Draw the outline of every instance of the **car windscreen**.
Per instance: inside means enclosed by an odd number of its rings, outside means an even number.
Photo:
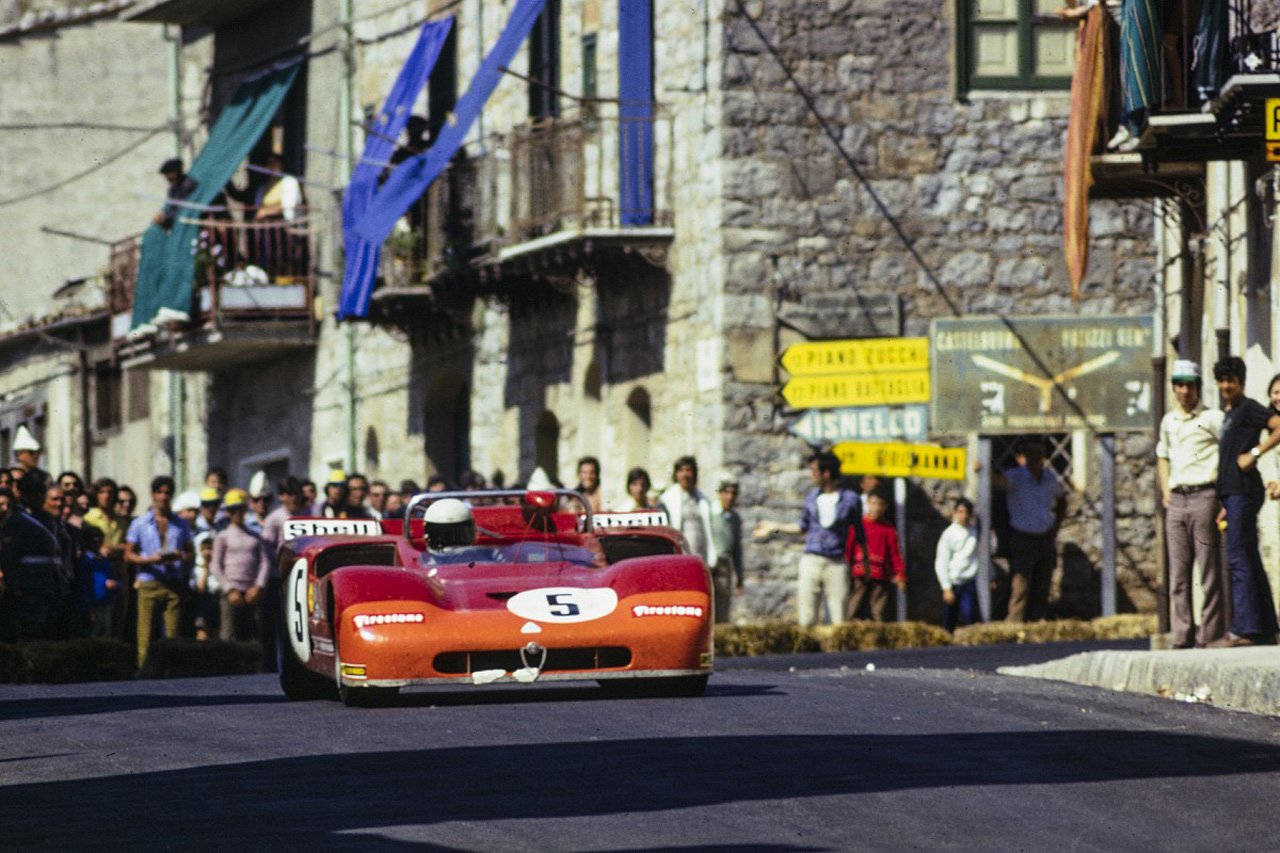
[[[593,551],[583,546],[557,542],[520,541],[502,544],[483,545],[427,551],[423,555],[423,565],[433,565],[471,563],[498,563],[521,564],[565,563],[581,566],[592,567],[601,565],[601,561]]]

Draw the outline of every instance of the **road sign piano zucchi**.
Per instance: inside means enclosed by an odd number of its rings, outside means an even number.
[[[927,338],[874,338],[796,343],[788,347],[781,357],[780,364],[791,376],[782,389],[782,395],[792,409],[824,409],[864,406],[885,406],[926,403],[930,400],[929,349]]]

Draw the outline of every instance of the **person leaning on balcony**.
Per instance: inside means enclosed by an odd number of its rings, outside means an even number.
[[[157,476],[151,482],[152,508],[131,523],[126,538],[125,561],[138,569],[134,585],[137,590],[137,657],[139,668],[145,663],[151,640],[153,615],[157,609],[163,611],[164,633],[165,638],[177,637],[182,600],[187,587],[186,572],[194,557],[192,530],[172,510],[174,480],[167,476]]]
[[[181,211],[182,205],[171,203],[184,201],[194,193],[198,186],[196,181],[186,174],[181,159],[174,158],[164,161],[159,170],[169,185],[165,195],[170,201],[153,218],[153,222],[166,230],[170,230]]]
[[[1198,363],[1181,359],[1174,362],[1170,377],[1177,406],[1162,418],[1156,450],[1157,470],[1166,512],[1165,524],[1168,556],[1171,633],[1169,638],[1172,648],[1204,647],[1224,641],[1227,629],[1226,584],[1221,557],[1221,543],[1217,523],[1219,508],[1216,487],[1219,463],[1219,442],[1224,420],[1222,410],[1206,408],[1202,401],[1202,382]],[[1198,634],[1193,601],[1193,567],[1199,565],[1204,600]]]
[[[1214,367],[1214,374],[1225,408],[1224,422],[1219,442],[1217,493],[1223,505],[1221,517],[1225,517],[1228,566],[1232,601],[1230,646],[1273,645],[1279,631],[1268,579],[1260,556],[1258,538],[1258,515],[1265,498],[1265,491],[1258,467],[1259,458],[1280,443],[1280,416],[1243,394],[1247,368],[1242,358],[1232,356],[1218,361]],[[1259,434],[1264,428],[1269,432],[1260,443]]]

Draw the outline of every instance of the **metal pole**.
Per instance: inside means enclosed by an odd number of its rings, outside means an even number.
[[[1102,520],[1101,611],[1104,616],[1116,615],[1116,552],[1115,519],[1115,435],[1108,433],[1100,436],[1101,452],[1100,466],[1101,470]]]
[[[353,0],[342,0],[341,9],[343,32],[343,52],[344,78],[341,94],[342,122],[343,132],[340,138],[342,151],[348,159],[355,156],[355,129],[353,123],[355,112],[355,53]],[[357,467],[357,413],[356,344],[353,324],[349,320],[344,327],[346,403],[346,464],[348,472]]]
[[[980,466],[978,489],[979,566],[978,583],[978,597],[983,621],[990,621],[992,612],[991,587],[992,572],[991,529],[991,510],[992,500],[991,483],[992,443],[989,437],[980,437],[978,450]]]
[[[1154,325],[1152,345],[1153,401],[1153,440],[1158,442],[1160,428],[1166,409],[1167,331],[1169,310],[1166,295],[1166,284],[1168,276],[1168,218],[1173,210],[1181,211],[1171,202],[1156,198],[1156,215],[1154,219],[1154,234],[1157,252],[1157,271],[1154,284]],[[1159,582],[1156,592],[1158,630],[1161,635],[1170,631],[1169,574],[1165,528],[1165,511],[1158,476],[1153,484],[1156,512],[1156,545]],[[1186,283],[1181,281],[1178,288],[1179,299],[1184,305],[1190,300]],[[1184,233],[1180,214],[1177,228],[1180,238]],[[1179,332],[1180,340],[1186,336],[1188,330],[1184,325]],[[1178,270],[1185,269],[1185,264],[1179,263]]]
[[[907,528],[906,508],[907,504],[907,482],[905,477],[898,477],[894,481],[895,516],[897,533],[904,564],[908,557],[907,538],[906,534]],[[895,586],[896,598],[896,621],[902,622],[907,620],[907,594],[905,589]]]

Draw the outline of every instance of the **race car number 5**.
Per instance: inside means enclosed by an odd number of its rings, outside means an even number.
[[[569,623],[589,621],[603,617],[613,612],[617,606],[617,594],[611,589],[593,589],[562,587],[530,589],[508,599],[507,606],[510,612],[524,619],[547,623]]]
[[[294,564],[288,576],[285,588],[285,609],[288,622],[288,638],[298,659],[304,663],[309,660],[311,653],[307,605],[307,559],[299,558]]]

